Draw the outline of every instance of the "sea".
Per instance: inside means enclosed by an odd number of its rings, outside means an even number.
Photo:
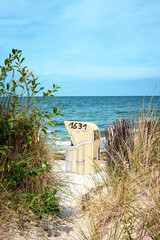
[[[53,107],[56,106],[56,107],[60,106],[65,109],[61,110],[64,116],[55,116],[54,120],[56,120],[58,124],[53,128],[48,125],[48,135],[50,144],[52,145],[55,151],[62,152],[69,146],[71,142],[69,134],[66,128],[65,129],[64,121],[73,121],[88,122],[95,123],[99,127],[101,134],[101,150],[104,150],[105,130],[117,119],[129,119],[133,118],[137,121],[141,117],[141,113],[147,114],[148,111],[153,110],[156,112],[154,118],[158,115],[160,115],[160,96],[149,97],[135,96],[88,96],[68,96],[66,97],[57,97],[55,101],[48,108],[48,112],[53,112]]]

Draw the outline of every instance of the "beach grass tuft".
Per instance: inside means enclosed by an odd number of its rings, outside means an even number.
[[[89,199],[86,208],[88,213],[89,219],[88,225],[89,233],[86,239],[94,240],[97,239],[118,240],[122,239],[135,240],[147,240],[152,239],[156,240],[160,239],[160,120],[158,115],[154,116],[154,111],[149,111],[146,115],[142,113],[138,121],[134,119],[130,120],[126,119],[117,120],[106,130],[105,153],[104,167],[105,171],[105,175],[103,183],[103,188],[99,188],[99,190],[95,195],[95,196]]]

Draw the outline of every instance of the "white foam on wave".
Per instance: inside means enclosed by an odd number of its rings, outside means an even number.
[[[71,141],[61,141],[60,139],[56,141],[55,140],[54,145],[55,149],[60,152],[65,152],[68,147],[71,146]],[[101,151],[105,150],[104,149],[105,139],[105,137],[101,137],[100,142],[101,140]]]
[[[60,141],[55,141],[55,143],[58,147],[59,146],[67,147],[71,145],[71,142],[69,141],[62,141],[58,140]]]

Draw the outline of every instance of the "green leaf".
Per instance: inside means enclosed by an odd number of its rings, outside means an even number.
[[[45,188],[46,187],[42,186],[41,187],[42,192],[44,192]]]
[[[59,115],[63,117],[64,117],[64,113],[63,115],[60,111],[56,113],[58,114],[56,115]]]
[[[38,90],[40,91],[44,89],[44,87],[42,87]]]
[[[0,84],[3,89],[5,87],[3,83],[1,82]]]
[[[30,145],[32,142],[32,137],[29,135],[27,135],[27,141]]]
[[[52,97],[56,99],[56,96],[52,94],[49,96]]]
[[[51,102],[51,100],[47,98],[44,99],[47,100],[49,102]]]
[[[14,55],[16,51],[14,50],[16,49],[12,49],[12,52]]]
[[[53,109],[54,115],[57,111],[57,108],[55,107],[53,107]]]
[[[39,176],[37,172],[30,172],[28,173],[31,177],[35,177],[38,178]]]
[[[46,129],[43,128],[41,129],[46,136],[47,134],[47,133]]]
[[[21,162],[20,165],[22,167],[27,166],[25,165],[29,165],[29,161],[25,160]]]
[[[45,168],[46,166],[43,162],[42,164],[42,168]]]
[[[23,122],[27,125],[29,125],[29,123],[27,119],[23,119]]]
[[[26,114],[22,113],[18,116],[21,117],[22,117]]]
[[[36,99],[34,98],[32,98],[34,102],[35,103],[36,103]]]
[[[0,91],[0,95],[2,95],[4,91],[3,90],[2,88]]]
[[[55,197],[55,201],[59,201],[61,199],[59,197]]]
[[[48,119],[49,119],[49,115],[45,114],[44,117]]]
[[[47,205],[53,205],[55,202],[55,197],[51,197],[53,198],[49,198],[51,199],[49,200]]]
[[[6,155],[6,152],[4,150],[0,150],[0,153],[4,155]]]
[[[25,59],[26,58],[22,58],[21,62],[19,63],[22,63]]]
[[[24,157],[20,154],[17,155],[22,159]]]
[[[4,59],[6,60],[4,62],[6,66],[8,63],[8,59]]]
[[[54,122],[50,122],[48,123],[51,127],[55,127],[55,123]]]
[[[50,215],[52,212],[50,210],[46,209],[45,212],[46,214]]]
[[[27,173],[27,172],[22,171],[21,170],[20,175],[22,179],[22,181],[24,181],[26,177]]]
[[[8,122],[8,124],[11,130],[13,127],[13,122]]]
[[[19,80],[20,83],[23,83],[24,79],[24,77],[21,77]]]
[[[57,189],[54,189],[52,193],[54,196],[57,192]]]
[[[48,117],[49,121],[50,120],[52,119],[54,115],[51,113],[50,113]]]

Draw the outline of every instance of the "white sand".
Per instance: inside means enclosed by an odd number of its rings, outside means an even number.
[[[63,171],[65,177],[67,178],[69,182],[68,189],[70,192],[69,196],[65,195],[64,196],[63,204],[66,206],[71,207],[77,207],[78,202],[82,199],[82,195],[86,194],[89,191],[97,186],[97,185],[102,183],[103,182],[104,172],[102,171],[95,174],[87,174],[83,175],[79,174],[69,173],[66,172],[66,162],[63,160],[59,160],[61,161],[57,161],[57,170],[62,173]],[[103,169],[103,164],[102,167]]]

